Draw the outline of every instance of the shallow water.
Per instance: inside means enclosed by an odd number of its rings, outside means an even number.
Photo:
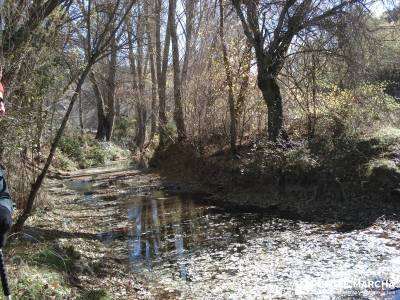
[[[130,195],[125,193],[120,196],[102,198],[98,197],[83,198],[92,205],[111,202],[124,212],[123,218],[128,225],[123,230],[122,243],[130,270],[161,282],[180,294],[181,299],[400,299],[400,268],[400,223],[378,219],[372,227],[345,233],[337,232],[334,226],[312,224],[253,213],[242,213],[229,211],[209,205],[196,196],[171,194],[159,190]],[[121,231],[112,230],[113,220],[107,220],[110,225],[110,232],[99,233],[99,237],[112,248],[118,238],[121,244]],[[76,181],[67,186],[86,195],[94,190],[94,185]]]

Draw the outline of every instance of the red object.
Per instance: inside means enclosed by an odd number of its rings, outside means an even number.
[[[1,82],[0,85],[0,92],[3,93],[4,93],[4,88]]]

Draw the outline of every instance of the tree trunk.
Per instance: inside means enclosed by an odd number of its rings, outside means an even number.
[[[144,147],[144,145],[146,138],[146,129],[147,113],[146,104],[144,100],[144,92],[145,84],[143,76],[143,69],[142,65],[143,59],[143,40],[142,40],[144,36],[142,28],[142,21],[143,21],[141,17],[139,17],[137,23],[137,49],[138,53],[137,62],[137,70],[138,88],[137,111],[138,119],[136,140],[138,148],[142,151]]]
[[[262,92],[265,103],[266,102],[268,110],[268,136],[270,141],[276,142],[280,139],[286,140],[287,138],[286,134],[283,130],[283,115],[282,98],[279,86],[277,82],[276,76],[268,70],[268,67],[263,70],[259,69],[258,76],[258,87]]]
[[[79,97],[79,121],[81,133],[82,137],[84,133],[84,126],[83,117],[82,100],[82,95],[80,92]]]
[[[110,57],[108,74],[107,83],[107,103],[106,126],[106,141],[111,141],[112,137],[115,118],[115,103],[116,81],[117,55],[117,48],[116,33],[114,33],[110,41],[111,52]]]
[[[128,31],[128,36],[129,58],[130,68],[132,79],[133,92],[135,100],[136,118],[136,130],[135,143],[138,148],[142,150],[144,146],[146,135],[146,126],[147,112],[143,102],[142,96],[144,91],[144,84],[142,72],[142,61],[143,57],[142,50],[142,36],[140,26],[140,20],[137,21],[137,33],[136,31],[138,55],[135,59],[134,48],[134,44],[132,32],[131,19],[129,19],[127,23]]]
[[[231,68],[229,61],[227,48],[225,39],[224,34],[224,16],[223,1],[219,0],[219,10],[220,14],[219,31],[220,38],[223,55],[223,58],[226,76],[226,82],[228,86],[228,99],[230,115],[230,145],[232,154],[236,153],[237,128],[236,111],[235,106],[235,102],[233,90],[233,84]]]
[[[187,0],[186,3],[185,11],[186,19],[185,38],[186,36],[185,45],[185,53],[182,67],[181,80],[181,84],[184,85],[187,80],[187,79],[189,60],[191,52],[191,48],[193,32],[194,11],[195,5],[195,1],[193,0]]]
[[[156,63],[157,75],[158,87],[159,109],[159,122],[160,144],[162,147],[165,143],[167,138],[167,133],[166,128],[167,124],[166,109],[166,77],[170,44],[170,23],[168,19],[167,25],[164,44],[163,55],[161,55],[161,20],[162,0],[156,0],[156,10],[155,8],[156,14]]]
[[[151,99],[152,97],[151,104],[151,128],[150,139],[152,139],[157,129],[157,89],[156,74],[154,66],[154,57],[152,52],[150,52],[150,62],[151,82]],[[153,51],[149,47],[149,51]],[[151,41],[149,41],[149,46],[151,43]]]
[[[140,151],[142,151],[144,147],[146,136],[146,129],[147,111],[145,107],[144,108],[144,104],[139,102],[138,104],[137,102],[137,127],[136,140],[136,144]]]
[[[95,75],[93,71],[92,70],[89,74],[89,78],[92,84],[92,85],[96,100],[97,112],[98,123],[97,124],[97,130],[96,134],[95,139],[103,141],[105,139],[106,135],[106,122],[107,122],[106,118],[103,95],[100,88],[97,82]]]
[[[184,121],[182,100],[181,91],[180,69],[179,56],[179,48],[176,29],[176,0],[169,0],[169,17],[168,15],[170,29],[172,49],[173,61],[173,66],[174,98],[174,102],[175,106],[174,111],[174,120],[176,124],[178,136],[178,140],[182,141],[186,139],[186,133]]]
[[[43,99],[40,99],[37,115],[36,126],[37,124],[36,141],[36,145],[35,149],[39,155],[41,151],[41,143],[44,127],[44,126],[46,123],[47,116],[47,112],[44,109],[44,103]]]
[[[154,136],[157,129],[157,83],[155,65],[154,53],[153,40],[154,25],[150,17],[147,17],[147,23],[146,21],[147,29],[147,40],[148,44],[149,62],[150,66],[151,84],[151,124],[150,141]],[[145,8],[145,15],[148,16],[148,8],[146,3]]]

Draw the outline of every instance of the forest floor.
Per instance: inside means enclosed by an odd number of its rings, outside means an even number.
[[[28,221],[22,233],[11,235],[5,250],[6,260],[13,294],[16,299],[83,299],[87,300],[124,299],[164,299],[175,298],[174,293],[154,282],[142,279],[140,275],[129,272],[126,253],[122,253],[126,246],[121,244],[118,251],[118,240],[112,248],[101,238],[104,234],[126,230],[126,216],[113,201],[107,201],[107,204],[95,205],[91,202],[85,201],[84,196],[95,197],[114,196],[122,192],[122,188],[133,187],[123,183],[132,179],[138,184],[133,188],[133,192],[149,188],[159,188],[162,182],[156,174],[144,173],[134,169],[117,167],[118,168],[105,168],[89,169],[63,174],[61,179],[49,179],[46,184],[47,200],[45,206],[39,207]],[[74,183],[95,185],[98,189],[93,193],[80,185],[74,190]],[[110,228],[109,219],[121,221],[117,228]]]

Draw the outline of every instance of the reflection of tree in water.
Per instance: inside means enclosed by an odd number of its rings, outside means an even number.
[[[151,270],[158,263],[168,263],[174,265],[173,269],[177,270],[180,278],[186,280],[190,280],[187,259],[188,250],[192,251],[201,247],[201,242],[208,240],[210,234],[207,229],[209,224],[204,207],[196,205],[192,199],[184,198],[177,196],[165,198],[158,198],[154,197],[140,197],[128,208],[128,219],[130,223],[128,248],[131,267],[133,271],[138,272],[144,268]]]
[[[141,260],[141,246],[142,224],[142,200],[138,200],[138,204],[128,209],[128,220],[133,223],[132,229],[128,233],[129,238],[128,243],[129,255],[129,259],[133,262],[132,267],[134,266],[135,262]]]

